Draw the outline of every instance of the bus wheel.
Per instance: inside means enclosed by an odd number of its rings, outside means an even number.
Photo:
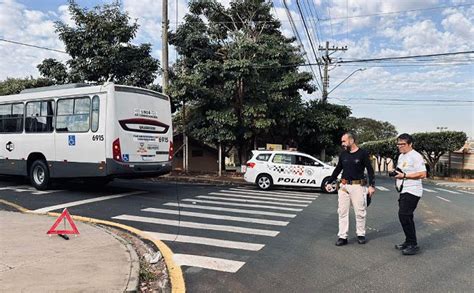
[[[49,170],[47,166],[45,161],[41,160],[35,160],[31,166],[29,175],[31,184],[37,189],[40,190],[45,190],[49,188],[50,182]]]

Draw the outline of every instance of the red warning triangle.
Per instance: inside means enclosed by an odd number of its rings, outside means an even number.
[[[80,234],[68,211],[66,207],[53,225],[47,233],[48,234]],[[70,225],[72,229],[73,230],[55,230],[60,223],[64,218],[66,218]]]

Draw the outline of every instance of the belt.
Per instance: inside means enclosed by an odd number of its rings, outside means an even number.
[[[367,183],[368,182],[364,179],[356,180],[352,180],[344,179],[345,178],[341,179],[341,184],[354,185],[366,185]]]

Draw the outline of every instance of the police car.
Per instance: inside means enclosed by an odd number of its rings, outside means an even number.
[[[275,186],[310,187],[316,187],[320,188],[325,192],[324,184],[329,183],[329,179],[335,168],[320,161],[309,155],[294,151],[258,151],[254,150],[252,153],[252,158],[247,162],[244,177],[245,181],[256,184],[261,190],[267,190]]]

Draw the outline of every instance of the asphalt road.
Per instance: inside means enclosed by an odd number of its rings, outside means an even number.
[[[157,182],[142,180],[119,180],[103,188],[96,188],[80,182],[64,182],[45,192],[36,191],[17,178],[0,177],[0,198],[39,212],[52,211],[60,212],[66,206],[71,214],[119,222],[151,233],[166,242],[174,252],[176,261],[182,265],[188,292],[380,292],[418,291],[423,292],[472,292],[474,275],[474,193],[424,184],[426,189],[415,213],[415,218],[421,253],[415,256],[404,256],[393,248],[394,244],[403,242],[404,238],[397,216],[397,196],[390,178],[377,179],[378,190],[368,211],[367,228],[368,244],[358,245],[355,238],[355,223],[353,213],[351,219],[349,245],[341,247],[334,246],[337,230],[337,196],[321,193],[317,190],[279,189],[263,192],[250,187],[214,186]]]

